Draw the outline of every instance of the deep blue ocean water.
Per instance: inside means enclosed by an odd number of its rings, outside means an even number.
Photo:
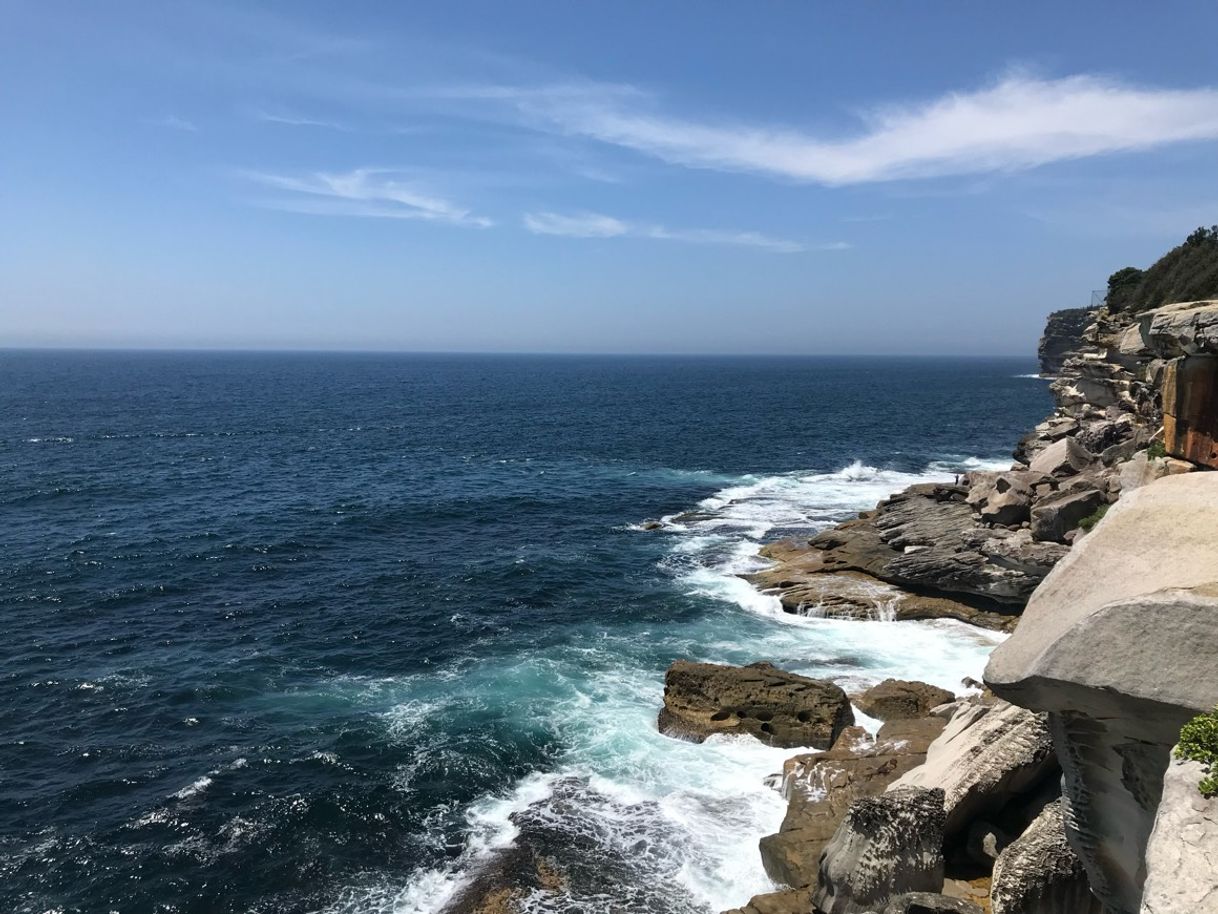
[[[5,634],[0,680],[0,910],[27,912],[436,912],[479,864],[518,835],[517,813],[554,795],[555,785],[577,783],[581,801],[551,822],[586,865],[604,864],[592,890],[575,881],[555,910],[703,912],[741,903],[765,887],[755,841],[781,819],[782,803],[763,780],[788,753],[726,738],[695,747],[654,733],[665,666],[678,656],[742,663],[759,659],[856,684],[899,673],[951,685],[979,669],[994,638],[951,623],[834,622],[785,616],[734,575],[755,566],[759,542],[821,528],[911,482],[1005,460],[1017,438],[1050,408],[1032,360],[526,357],[392,355],[0,352],[0,604]],[[700,511],[648,533],[640,521]]]

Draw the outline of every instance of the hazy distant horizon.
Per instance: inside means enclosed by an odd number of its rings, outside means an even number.
[[[465,350],[424,350],[357,348],[237,347],[175,346],[46,346],[0,347],[0,353],[48,353],[167,354],[334,355],[466,356],[509,357],[600,358],[646,358],[799,359],[980,359],[1035,362],[1037,353],[947,352],[810,352],[654,351],[607,351]]]
[[[20,89],[0,96],[6,141],[0,147],[0,346],[700,354],[1032,354],[1049,311],[1080,306],[1121,266],[1147,266],[1199,225],[1218,223],[1218,82],[1209,63],[1218,5],[1183,1],[1170,12],[1136,3],[857,7],[535,2],[522,6],[482,0],[374,8],[295,3],[10,1],[0,42],[0,80]]]

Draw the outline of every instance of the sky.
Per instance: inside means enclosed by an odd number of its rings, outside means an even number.
[[[237,2],[0,0],[0,347],[226,348],[532,352],[1031,355],[1048,311],[1084,305],[1118,267],[1148,265],[1199,225],[1218,223],[1218,2],[1053,2],[546,2]]]

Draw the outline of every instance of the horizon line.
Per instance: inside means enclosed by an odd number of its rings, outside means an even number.
[[[130,346],[29,345],[25,346],[0,346],[0,353],[134,353],[165,354],[340,355],[466,356],[595,357],[630,358],[882,358],[1002,358],[1036,360],[1035,353],[1028,354],[963,352],[871,352],[682,352],[660,351],[632,352],[606,351],[485,350],[338,348],[279,347],[275,348],[211,346]]]

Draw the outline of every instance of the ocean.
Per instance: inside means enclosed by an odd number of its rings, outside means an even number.
[[[778,827],[785,805],[768,778],[791,752],[734,737],[689,744],[656,733],[665,667],[679,657],[735,664],[763,660],[856,689],[892,675],[954,687],[979,672],[999,636],[955,623],[845,622],[789,615],[737,576],[759,566],[759,543],[823,529],[911,483],[1007,463],[1015,441],[1051,408],[1032,359],[610,357],[0,351],[0,606],[6,636],[0,678],[0,910],[18,912],[422,914],[439,911],[472,874],[540,822],[569,880],[535,911],[713,913],[767,890],[756,839]]]

